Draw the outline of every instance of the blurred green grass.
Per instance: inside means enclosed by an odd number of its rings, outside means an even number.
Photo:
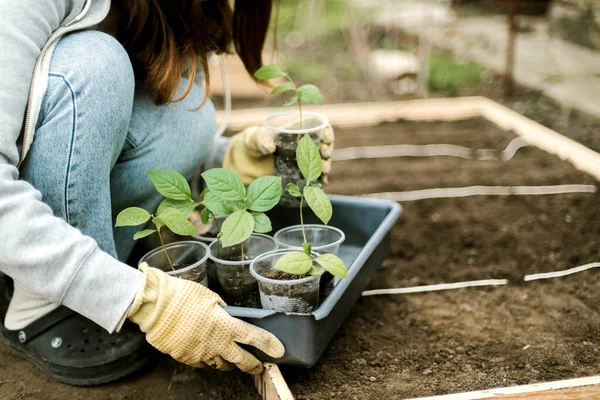
[[[481,80],[482,69],[477,64],[470,62],[457,62],[451,56],[444,54],[433,53],[430,58],[429,71],[429,90],[442,93],[452,96],[459,96],[462,88],[475,86],[480,84]]]

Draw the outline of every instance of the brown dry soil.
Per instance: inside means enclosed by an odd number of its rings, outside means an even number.
[[[525,274],[563,269],[599,260],[600,228],[599,198],[594,193],[550,196],[479,197],[428,200],[403,203],[404,213],[393,229],[390,254],[373,278],[369,288],[388,288],[492,278],[508,278],[511,285],[495,288],[477,288],[426,294],[376,296],[361,298],[318,365],[308,372],[287,368],[284,372],[293,393],[300,399],[401,399],[595,375],[600,371],[600,351],[599,276],[594,270],[564,278],[525,284],[522,279]],[[359,194],[441,187],[491,185],[595,184],[595,180],[555,157],[533,148],[523,148],[512,161],[473,161],[447,157],[345,161],[336,163],[329,188],[330,193]],[[514,136],[479,119],[454,123],[405,123],[387,124],[367,129],[337,130],[339,147],[362,145],[449,143],[475,148],[503,149]]]
[[[405,202],[403,215],[393,229],[391,253],[371,281],[370,288],[400,287],[487,278],[507,278],[512,283],[506,287],[465,289],[438,293],[365,297],[358,302],[318,364],[310,370],[287,368],[283,372],[297,399],[370,399],[380,397],[397,399],[596,375],[600,370],[600,316],[598,312],[600,276],[594,270],[564,278],[525,284],[521,278],[528,273],[548,271],[599,261],[600,228],[599,197],[593,194],[570,195],[444,199]],[[594,184],[595,180],[566,163],[537,149],[524,148],[509,162],[464,160],[450,157],[367,160],[336,162],[329,187],[329,193],[355,194],[474,185]],[[257,399],[251,378],[239,372],[222,373],[210,370],[193,370],[162,357],[153,368],[123,381],[97,388],[75,388],[52,381],[28,363],[0,350],[0,399]],[[338,148],[362,145],[448,143],[477,148],[503,149],[514,136],[479,119],[454,123],[392,123],[369,128],[336,131]]]

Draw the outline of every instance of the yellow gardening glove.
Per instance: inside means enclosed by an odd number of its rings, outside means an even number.
[[[170,355],[176,360],[194,367],[202,367],[208,365],[221,370],[230,370],[234,365],[243,371],[253,374],[261,373],[263,368],[262,363],[237,344],[241,343],[253,346],[274,358],[282,357],[284,353],[284,346],[274,335],[262,329],[230,316],[221,306],[226,305],[219,296],[198,283],[169,276],[165,273],[144,263],[138,268],[144,273],[144,281],[137,294],[127,317],[140,326],[150,344],[160,351]]]
[[[233,137],[226,150],[224,160],[223,167],[231,170],[239,176],[245,185],[248,185],[255,179],[262,176],[274,174],[274,159],[273,154],[276,149],[275,139],[276,133],[266,127],[260,126],[251,126],[243,130]],[[322,179],[323,183],[327,183],[329,174],[331,170],[331,156],[333,152],[335,136],[332,126],[328,125],[323,131],[321,137],[320,150],[323,161],[323,172]]]

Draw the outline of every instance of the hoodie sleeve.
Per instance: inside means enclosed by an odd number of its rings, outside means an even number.
[[[69,13],[71,5],[71,0],[0,0],[0,270],[27,288],[56,303],[62,304],[87,317],[112,332],[117,327],[130,306],[141,283],[142,277],[140,272],[116,260],[100,250],[93,239],[85,236],[61,219],[54,216],[50,208],[41,201],[41,194],[29,184],[19,179],[18,163],[19,157],[18,142],[26,110],[30,84],[35,64],[43,46]]]

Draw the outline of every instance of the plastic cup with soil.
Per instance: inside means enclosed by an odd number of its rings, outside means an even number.
[[[260,299],[262,308],[275,311],[289,313],[309,313],[318,307],[319,301],[319,294],[320,276],[307,274],[303,275],[295,275],[286,273],[273,268],[278,260],[286,254],[298,249],[280,249],[262,255],[253,260],[250,267],[250,272],[257,280],[260,293]],[[316,258],[317,254],[313,253],[311,255]]]
[[[145,262],[151,267],[159,269],[172,276],[196,282],[208,287],[207,273],[206,268],[209,255],[209,249],[206,244],[196,241],[184,241],[167,244],[163,247],[156,248],[148,253],[140,259],[138,265]],[[171,269],[171,262],[173,266]]]
[[[307,134],[312,138],[314,142],[318,145],[324,128],[328,126],[329,122],[327,118],[321,114],[310,112],[302,112],[302,122],[300,122],[300,117],[298,112],[275,113],[265,119],[264,125],[271,130],[278,133],[276,137],[276,150],[274,158],[274,172],[276,176],[282,177],[284,188],[290,182],[294,183],[300,187],[304,186],[306,182],[301,173],[298,167],[296,159],[296,151],[298,143],[303,136]],[[279,204],[288,207],[299,207],[299,199],[287,193],[283,193]]]
[[[243,259],[242,256],[242,244],[227,247],[223,247],[220,241],[213,242],[209,247],[210,259],[214,264],[217,274],[217,278],[222,291],[223,298],[228,305],[241,307],[260,308],[260,301],[256,279],[250,273],[249,268],[252,260],[263,254],[278,249],[275,240],[271,237],[267,235],[254,233],[247,240],[243,242]]]
[[[345,241],[345,236],[344,232],[337,228],[328,225],[308,224],[304,226],[307,242],[312,244],[312,251],[321,254],[332,254],[337,255],[341,244]],[[284,228],[275,233],[274,238],[280,249],[291,248],[302,250],[304,241],[301,224]],[[320,287],[320,295],[319,297],[321,302],[330,294],[334,287],[335,283],[334,276],[328,272],[324,272],[321,276]]]

